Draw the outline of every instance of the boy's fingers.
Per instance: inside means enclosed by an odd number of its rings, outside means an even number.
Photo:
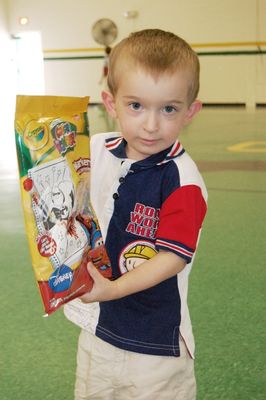
[[[99,274],[98,270],[97,269],[93,264],[92,262],[88,262],[87,267],[87,269],[89,273],[93,279],[93,281],[95,277],[96,279]]]
[[[87,264],[87,268],[89,272],[92,268],[93,270],[93,266],[94,267],[92,262],[90,260]]]

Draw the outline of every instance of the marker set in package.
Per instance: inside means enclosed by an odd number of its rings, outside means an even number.
[[[86,267],[88,260],[92,260],[102,274],[109,279],[112,275],[110,263],[103,244],[98,223],[89,202],[89,171],[90,167],[89,152],[89,136],[87,118],[88,97],[80,98],[48,96],[17,96],[15,123],[15,132],[20,181],[22,203],[24,214],[26,231],[35,277],[38,284],[46,313],[50,314],[64,304],[90,290],[93,284]]]

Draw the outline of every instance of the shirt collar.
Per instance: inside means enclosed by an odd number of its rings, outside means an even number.
[[[135,165],[136,167],[147,168],[156,165],[160,165],[165,163],[181,155],[185,152],[184,148],[178,140],[176,140],[173,145],[166,149],[158,153],[154,154],[150,156],[145,159],[139,161],[133,162],[132,166]],[[106,147],[112,154],[118,158],[125,159],[127,158],[126,153],[126,145],[127,143],[123,137],[119,136],[114,136],[116,137],[107,138],[105,142]]]

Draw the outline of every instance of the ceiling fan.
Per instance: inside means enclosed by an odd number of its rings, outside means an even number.
[[[118,34],[118,30],[116,24],[111,20],[107,18],[103,18],[98,20],[93,24],[92,29],[92,35],[95,41],[100,44],[105,46],[106,47],[110,46],[115,40],[116,39]]]

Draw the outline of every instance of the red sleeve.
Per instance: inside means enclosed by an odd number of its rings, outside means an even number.
[[[156,236],[156,246],[158,250],[160,249],[174,252],[183,258],[188,262],[190,262],[195,251],[200,230],[206,213],[207,207],[200,188],[195,185],[187,185],[176,190],[166,199],[160,211],[159,224]]]

